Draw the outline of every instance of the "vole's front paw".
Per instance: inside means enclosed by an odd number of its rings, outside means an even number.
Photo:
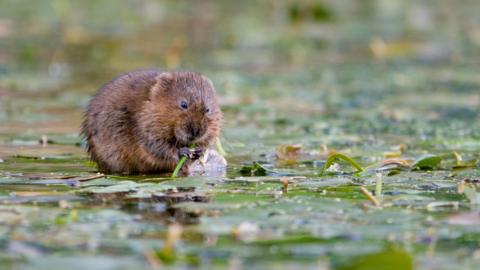
[[[183,147],[179,149],[179,156],[185,156],[193,160],[195,160],[201,157],[204,153],[205,149],[200,147],[195,147],[194,149],[190,149],[186,147]]]
[[[204,154],[205,150],[204,148],[199,147],[195,147],[195,148],[191,150],[191,157],[194,161],[195,160],[199,158]]]
[[[191,150],[187,147],[183,147],[179,149],[179,157],[185,156],[189,158],[190,158],[190,156]]]

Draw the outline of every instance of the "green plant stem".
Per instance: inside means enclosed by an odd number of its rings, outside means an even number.
[[[173,172],[171,176],[171,178],[175,178],[177,177],[180,170],[183,166],[187,159],[187,156],[182,156],[179,161]],[[195,144],[192,144],[188,147],[190,148],[194,148],[195,146]]]
[[[176,178],[180,170],[183,166],[187,159],[187,157],[186,156],[182,156],[179,161],[173,172],[171,176],[171,178]]]
[[[227,154],[224,149],[221,142],[220,138],[217,138],[216,141],[216,146],[217,150],[222,156],[226,157],[227,155]]]

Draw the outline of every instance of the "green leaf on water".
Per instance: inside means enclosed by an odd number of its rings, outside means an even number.
[[[413,269],[413,259],[411,255],[405,251],[401,249],[387,249],[387,250],[359,257],[353,262],[350,264],[336,269],[339,270],[381,270],[386,269],[393,270],[409,270]]]
[[[412,165],[413,168],[417,168],[421,170],[430,169],[432,169],[438,166],[442,159],[440,156],[430,154],[426,154],[421,156],[414,161]]]
[[[170,247],[166,247],[155,252],[156,257],[162,261],[164,263],[168,265],[173,264],[178,258],[178,257],[174,249]]]
[[[356,161],[349,157],[345,155],[340,153],[334,152],[329,155],[320,173],[320,175],[323,175],[326,170],[337,160],[340,159],[345,161],[351,165],[353,167],[357,169],[356,173],[362,172],[364,171],[363,167],[356,162]]]
[[[267,174],[267,170],[257,162],[254,162],[253,165],[249,165],[243,166],[240,170],[240,174],[244,176],[266,176]]]

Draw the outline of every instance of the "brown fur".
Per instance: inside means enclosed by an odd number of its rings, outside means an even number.
[[[172,171],[178,162],[179,158],[179,148],[185,147],[194,142],[196,147],[205,149],[211,146],[220,133],[222,114],[216,99],[213,85],[209,79],[199,73],[191,72],[163,72],[156,70],[140,70],[123,74],[104,85],[92,99],[87,108],[81,134],[86,137],[88,145],[88,152],[92,160],[96,162],[100,171],[112,173],[154,173]],[[185,101],[189,104],[187,110],[180,107],[181,101]],[[210,112],[205,112],[208,107]]]

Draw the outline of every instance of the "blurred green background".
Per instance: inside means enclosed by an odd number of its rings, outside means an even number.
[[[37,128],[45,132],[74,132],[79,123],[80,113],[90,96],[104,83],[117,74],[137,68],[154,67],[166,69],[194,69],[212,77],[227,111],[231,105],[260,102],[275,103],[273,113],[279,118],[293,114],[313,113],[312,117],[354,106],[363,106],[370,109],[378,104],[386,93],[405,91],[402,98],[413,95],[421,104],[422,99],[449,86],[454,87],[455,100],[462,99],[460,112],[477,116],[478,99],[476,71],[480,40],[480,22],[476,1],[464,1],[460,4],[452,1],[274,1],[156,1],[152,0],[132,1],[71,1],[65,0],[49,1],[1,0],[0,5],[0,109],[1,133],[18,133]],[[62,124],[50,130],[42,130],[53,119]],[[399,112],[413,105],[409,102],[399,103]],[[233,109],[249,114],[244,107]]]

